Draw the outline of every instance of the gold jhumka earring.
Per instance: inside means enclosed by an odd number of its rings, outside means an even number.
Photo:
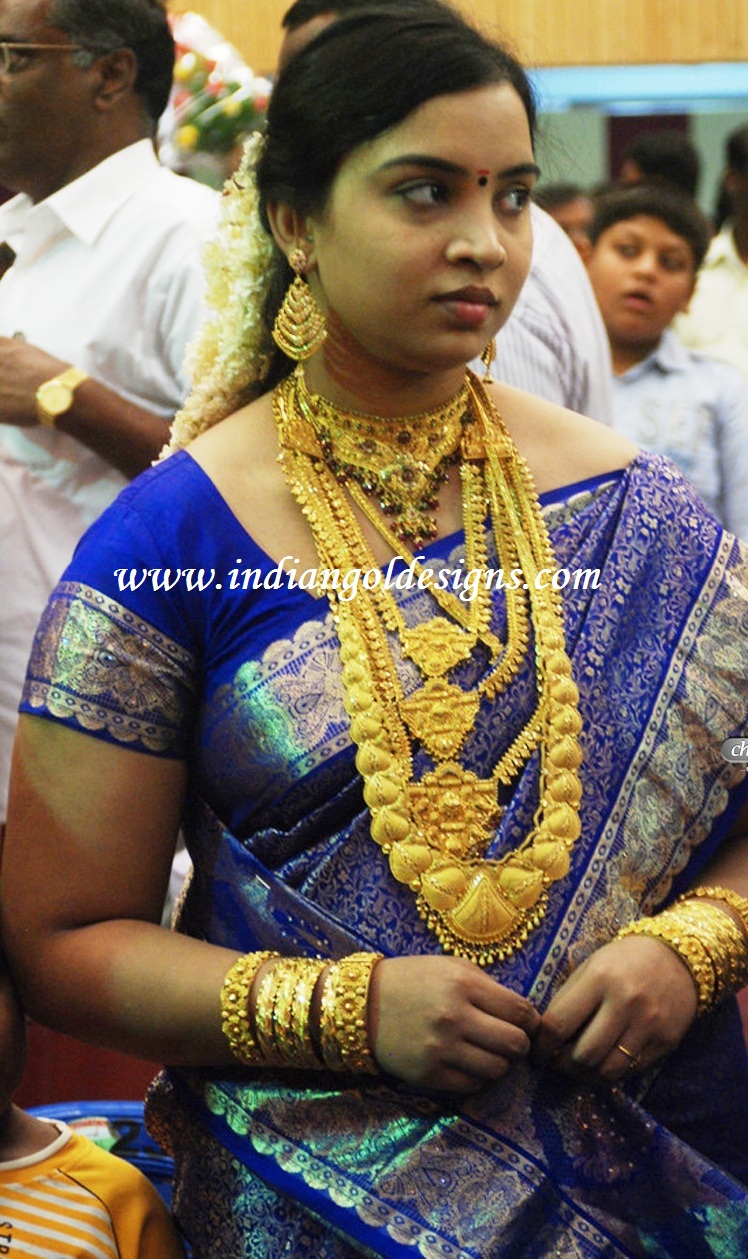
[[[327,336],[327,332],[324,315],[317,304],[309,286],[304,277],[304,272],[308,259],[303,249],[297,246],[289,253],[288,262],[295,274],[295,278],[289,287],[276,317],[272,333],[273,339],[286,356],[296,362],[303,362],[320,349]]]
[[[495,338],[491,338],[480,355],[481,361],[485,368],[484,380],[493,380],[491,370],[492,365],[495,360],[497,352]]]

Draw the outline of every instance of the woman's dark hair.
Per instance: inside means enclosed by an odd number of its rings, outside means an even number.
[[[593,219],[588,232],[594,246],[604,232],[616,224],[640,216],[655,218],[664,222],[671,232],[683,239],[690,247],[693,257],[695,272],[701,266],[708,247],[711,233],[707,220],[693,199],[673,188],[657,184],[639,184],[615,187],[599,195],[596,200]]]
[[[262,213],[268,231],[267,205],[283,201],[303,213],[320,213],[325,205],[340,164],[354,149],[395,127],[420,105],[439,96],[506,82],[515,89],[523,102],[532,135],[536,114],[532,90],[519,61],[464,21],[457,12],[435,0],[420,0],[416,6],[395,1],[347,13],[330,24],[291,60],[276,82],[268,109],[265,148],[256,173]],[[265,314],[270,327],[293,275],[284,257],[278,260]],[[269,389],[290,370],[288,361],[282,356],[272,363],[267,382]]]
[[[172,85],[175,56],[175,48],[163,0],[53,0],[49,14],[49,21],[68,34],[72,42],[81,45],[84,51],[74,55],[79,61],[96,53],[101,54],[127,47],[136,55],[138,68],[135,91],[141,99],[154,131],[168,101]]]

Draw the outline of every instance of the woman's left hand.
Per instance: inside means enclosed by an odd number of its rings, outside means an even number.
[[[697,1004],[696,987],[688,969],[671,948],[656,938],[630,937],[608,943],[589,957],[570,977],[553,998],[543,1018],[533,1051],[534,1059],[570,1074],[593,1073],[609,1082],[617,1082],[634,1070],[644,1070],[675,1048],[694,1020]]]

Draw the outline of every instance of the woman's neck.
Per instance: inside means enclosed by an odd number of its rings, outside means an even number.
[[[410,370],[376,358],[368,353],[336,319],[334,315],[328,313],[328,336],[321,350],[304,364],[304,374],[310,392],[319,394],[340,408],[360,411],[385,418],[419,413],[441,405],[458,392],[465,379],[466,367],[461,365],[431,372]]]

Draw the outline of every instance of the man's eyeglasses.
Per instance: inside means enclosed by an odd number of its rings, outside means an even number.
[[[0,75],[11,74],[25,66],[30,59],[27,54],[39,51],[63,51],[68,52],[85,51],[84,46],[69,44],[0,42]]]

